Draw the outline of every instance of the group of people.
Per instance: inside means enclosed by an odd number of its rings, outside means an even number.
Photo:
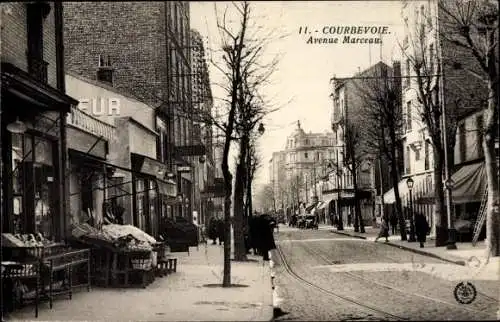
[[[224,222],[221,218],[212,217],[210,220],[208,228],[208,238],[212,240],[214,245],[217,244],[217,238],[220,246],[221,245],[222,245],[224,241],[225,236],[224,229]]]
[[[420,213],[415,213],[414,219],[415,221],[414,223],[415,233],[417,240],[420,244],[420,248],[423,248],[426,241],[426,237],[430,230],[430,227],[425,216]],[[389,230],[389,222],[392,229],[393,236],[397,231],[398,220],[397,216],[394,212],[389,219],[385,214],[382,218],[382,220],[379,233],[375,240],[376,243],[380,238],[385,238],[385,242],[388,242]]]
[[[254,255],[262,255],[264,260],[269,260],[269,251],[276,248],[273,232],[276,227],[278,226],[276,220],[272,217],[268,215],[257,215],[249,218],[248,223],[244,227],[244,234],[246,250],[249,254],[252,249]],[[217,238],[220,245],[224,244],[225,238],[224,220],[214,217],[209,221],[208,238],[214,242],[211,244],[217,244]]]

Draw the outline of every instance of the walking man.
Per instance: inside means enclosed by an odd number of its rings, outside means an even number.
[[[378,235],[375,240],[376,243],[380,237],[385,237],[385,242],[388,242],[389,230],[387,218],[386,216],[383,216],[379,234]]]
[[[395,209],[394,211],[393,209],[390,219],[390,226],[391,224],[392,235],[395,235],[397,232],[397,228],[398,220]]]
[[[420,248],[424,248],[424,244],[426,241],[426,237],[429,232],[430,228],[428,223],[424,215],[420,213],[416,213],[415,216],[415,227],[417,238],[420,244]]]

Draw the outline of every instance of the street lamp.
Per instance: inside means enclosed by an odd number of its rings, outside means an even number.
[[[409,191],[410,211],[410,231],[409,242],[416,242],[415,235],[414,217],[413,204],[412,191],[414,183],[413,179],[411,177],[407,179],[407,186]]]
[[[18,117],[16,120],[16,121],[11,123],[7,125],[6,129],[11,133],[16,134],[23,134],[27,131],[27,127],[24,122],[20,121]]]
[[[258,129],[259,134],[262,135],[264,134],[265,130],[263,123],[260,123]]]
[[[447,200],[448,230],[448,239],[446,248],[450,250],[458,249],[455,242],[456,238],[456,231],[454,227],[454,221],[452,217],[452,207],[451,196],[453,188],[455,183],[454,182],[451,178],[448,178],[445,182],[445,187],[447,191]]]

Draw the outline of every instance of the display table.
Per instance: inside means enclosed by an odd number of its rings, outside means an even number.
[[[35,307],[35,317],[38,317],[38,306],[40,298],[40,294],[42,290],[41,286],[40,261],[26,261],[22,262],[2,262],[1,267],[2,297],[2,313],[6,312],[10,312],[28,303],[34,303]]]
[[[2,245],[2,259],[8,262],[2,262],[2,280],[4,288],[4,294],[13,294],[13,303],[18,305],[8,305],[10,309],[14,309],[32,299],[35,303],[35,314],[38,315],[38,306],[39,300],[48,300],[52,309],[53,299],[58,295],[67,295],[71,300],[73,291],[77,287],[86,286],[90,292],[90,249],[73,249],[63,243],[53,243],[47,245],[30,247],[14,246],[7,247]],[[79,273],[77,277],[72,273],[83,269],[86,273],[85,279]]]

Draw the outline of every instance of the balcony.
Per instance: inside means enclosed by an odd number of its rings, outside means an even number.
[[[28,71],[31,76],[38,81],[45,84],[47,83],[48,79],[47,71],[48,67],[48,63],[44,61],[44,60],[37,57],[31,55],[27,55],[28,65]]]
[[[92,116],[87,114],[76,107],[72,107],[67,117],[67,124],[75,127],[97,136],[105,138],[108,142],[113,140],[116,136],[116,129],[115,127],[100,120]]]

